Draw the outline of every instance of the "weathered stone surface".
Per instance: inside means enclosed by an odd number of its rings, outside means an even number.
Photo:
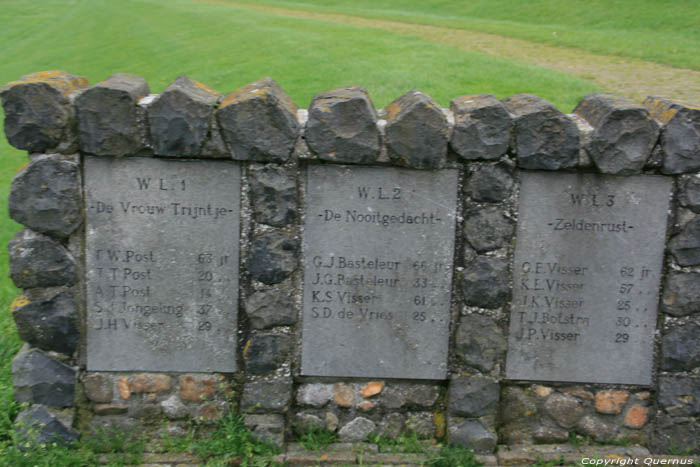
[[[314,383],[312,384],[303,384],[298,389],[296,399],[298,404],[306,406],[318,407],[322,407],[329,403],[333,398],[333,385],[327,384]]]
[[[648,97],[644,102],[653,118],[657,120],[662,126],[660,143],[664,156],[662,171],[667,174],[676,174],[694,172],[700,169],[700,108],[667,99],[655,97]]]
[[[215,114],[212,114],[209,124],[209,132],[207,137],[203,144],[200,152],[200,156],[203,157],[217,159],[227,159],[231,158],[230,152],[223,139]]]
[[[362,387],[360,391],[360,395],[364,398],[368,398],[376,395],[381,393],[385,385],[383,381],[374,381],[368,383]]]
[[[181,157],[199,155],[209,130],[210,119],[214,106],[220,97],[219,93],[203,84],[193,80],[184,75],[179,77],[164,90],[148,107],[148,114],[153,150],[156,155]]]
[[[473,262],[467,265],[461,273],[461,280],[460,284],[466,305],[476,306],[484,308],[497,308],[504,305],[509,295],[509,288],[508,283],[509,279],[508,266],[508,262],[506,259],[494,257],[478,257]]]
[[[681,186],[678,197],[680,205],[700,214],[700,178],[693,176],[695,177],[688,178]]]
[[[486,316],[475,314],[469,314],[460,317],[460,322],[456,336],[455,351],[457,356],[467,364],[476,368],[481,371],[488,372],[492,370],[496,364],[504,361],[507,345],[506,339],[501,330],[496,324],[493,319]]]
[[[206,375],[184,375],[179,377],[178,381],[180,389],[180,395],[182,399],[195,402],[199,402],[212,399],[216,393],[222,390],[225,385],[223,376],[219,375],[214,376]],[[169,387],[170,381],[168,375],[148,375],[142,387],[137,387],[143,391],[134,391],[134,386],[131,382],[132,392],[142,392],[149,390],[148,392],[156,392],[157,389],[164,390]],[[156,381],[148,376],[167,376],[167,380],[163,379]]]
[[[574,110],[576,114],[587,120],[594,130],[586,149],[597,167],[603,173],[619,175],[628,175],[641,172],[658,138],[659,126],[650,116],[646,108],[614,94],[606,93],[596,93],[588,95],[582,99]]]
[[[345,163],[371,163],[377,160],[380,149],[380,139],[377,127],[377,115],[373,104],[365,89],[357,86],[336,89],[318,94],[313,99],[309,107],[308,118],[305,130],[305,138],[309,148],[323,160]]]
[[[672,416],[683,417],[695,417],[700,415],[700,378],[695,378],[684,376],[673,376],[663,375],[659,377],[659,387],[658,402],[660,407],[667,413]]]
[[[434,415],[430,412],[414,412],[412,413],[408,413],[406,417],[405,426],[406,431],[415,433],[418,437],[428,439],[436,438],[436,424]]]
[[[496,207],[489,207],[485,208],[475,208],[468,211],[465,216],[464,227],[466,239],[469,243],[477,252],[482,253],[507,246],[511,241],[515,228],[514,223],[503,215],[502,210]]]
[[[83,386],[87,398],[93,402],[100,403],[108,403],[112,402],[113,396],[113,382],[111,376],[100,374],[87,374],[83,380]]]
[[[69,101],[69,94],[89,86],[86,78],[75,76],[62,71],[46,71],[25,75],[17,81],[8,83],[0,89],[0,95],[5,115],[4,127],[7,140],[15,147],[32,152],[42,152],[57,147],[66,137],[70,137],[75,123],[75,117]]]
[[[686,224],[680,232],[669,241],[668,247],[674,256],[679,265],[684,266],[693,266],[700,265],[700,216],[697,216]]]
[[[144,147],[140,126],[140,114],[137,105],[139,99],[149,94],[149,88],[144,78],[135,75],[124,73],[116,73],[107,79],[92,86],[79,95],[76,101],[76,105],[81,151],[89,154],[100,155],[122,156],[136,153]]]
[[[257,380],[246,383],[243,387],[243,395],[241,399],[241,409],[250,412],[286,412],[292,400],[292,379],[288,377],[282,377]]]
[[[324,420],[325,424],[325,428],[329,431],[333,433],[337,430],[340,422],[338,416],[334,413],[329,411],[325,413]]]
[[[78,316],[76,303],[71,293],[60,289],[29,289],[11,305],[11,309],[18,333],[21,339],[38,348],[49,351],[54,351],[70,355],[75,351],[79,340]]]
[[[507,386],[503,392],[503,400],[501,413],[503,422],[506,423],[522,421],[529,418],[534,419],[538,412],[537,404],[534,397],[526,393],[524,389],[518,386]]]
[[[30,445],[55,443],[65,446],[70,446],[80,439],[80,434],[64,424],[59,418],[44,407],[38,405],[26,408],[19,413],[15,421],[15,428],[22,444],[29,443]]]
[[[542,425],[535,428],[532,434],[533,442],[542,444],[565,443],[569,440],[569,431],[565,429],[556,426]]]
[[[338,433],[340,441],[349,442],[363,441],[368,436],[374,432],[377,428],[375,423],[368,419],[363,417],[357,417],[341,428]]]
[[[404,166],[420,169],[434,169],[444,167],[446,159],[449,131],[448,121],[437,103],[429,96],[417,90],[412,90],[398,98],[387,107],[386,143],[389,156],[393,163]]]
[[[96,404],[93,408],[93,412],[97,415],[105,416],[108,415],[115,415],[126,414],[130,407],[126,404],[109,404]]]
[[[651,446],[652,452],[659,453],[668,453],[671,449],[674,451],[686,452],[689,454],[700,454],[700,425],[696,422],[692,420],[683,420],[682,422],[675,418],[664,415],[660,415],[655,418],[655,428],[652,439]]]
[[[700,311],[700,273],[690,272],[691,273],[675,272],[670,272],[666,277],[666,282],[663,293],[663,297],[661,302],[663,311],[668,314],[678,317],[689,315]]]
[[[615,434],[615,427],[612,423],[608,423],[598,416],[586,415],[577,422],[576,427],[577,432],[585,436],[587,436],[598,442],[610,442],[613,438]]]
[[[267,334],[256,334],[251,337],[244,350],[244,357],[248,371],[254,374],[260,374],[267,373],[276,369],[282,365],[286,360],[291,351],[292,341],[289,335]]]
[[[272,78],[264,78],[228,94],[224,97],[216,114],[223,137],[235,160],[249,160],[261,162],[283,162],[289,159],[295,144],[299,130],[296,114],[297,106]]]
[[[262,415],[250,414],[244,416],[244,424],[252,433],[257,438],[279,448],[284,444],[284,435],[285,421],[283,416],[275,414],[268,414]]]
[[[635,429],[640,429],[644,427],[647,423],[649,419],[649,408],[638,404],[636,404],[631,406],[628,410],[625,415],[624,422],[624,426],[628,428]]]
[[[20,351],[12,362],[13,383],[15,392],[15,399],[19,402],[25,402],[46,405],[52,407],[73,407],[76,370],[50,357],[41,351],[36,349]]]
[[[343,407],[352,407],[355,402],[355,392],[354,388],[352,384],[338,383],[333,385],[333,392],[334,400],[338,406]]]
[[[173,420],[180,419],[185,417],[189,415],[189,411],[178,395],[174,394],[169,397],[160,403],[161,410],[165,414],[168,419]]]
[[[551,387],[539,385],[535,385],[534,390],[536,395],[541,398],[545,398],[552,394],[553,390]]]
[[[497,445],[498,440],[495,434],[488,429],[478,420],[465,420],[454,424],[450,424],[448,431],[449,441],[453,444],[472,449],[477,453],[489,453],[493,452]]]
[[[548,170],[557,170],[576,166],[579,158],[579,132],[575,123],[548,102],[536,96],[529,94],[520,94],[502,100],[508,110],[513,116],[513,126],[514,148],[517,153],[518,165],[522,168]]]
[[[450,139],[450,147],[463,158],[467,160],[482,159],[490,160],[500,158],[509,149],[511,118],[505,106],[493,95],[483,94],[481,95],[467,95],[453,99],[450,103],[450,108],[454,115],[455,123]]]
[[[293,428],[294,432],[299,436],[301,436],[307,433],[312,430],[316,430],[324,428],[325,425],[323,420],[318,416],[310,413],[300,412],[294,413]]]
[[[629,398],[629,394],[627,391],[613,390],[604,390],[596,393],[595,398],[595,408],[598,413],[607,414],[619,414]]]
[[[686,324],[676,327],[667,332],[663,337],[662,344],[662,369],[668,371],[691,371],[700,366],[700,326],[693,323],[686,323]]]
[[[128,400],[131,395],[130,386],[128,377],[120,376],[118,380],[118,389],[120,396],[123,400]]]
[[[475,201],[486,202],[501,202],[510,196],[514,183],[512,167],[505,163],[498,163],[496,164],[478,164],[469,178],[465,187],[465,192],[469,194]]]
[[[244,301],[244,307],[249,320],[250,324],[253,329],[263,329],[278,326],[286,326],[295,324],[297,321],[297,312],[295,305],[291,288],[278,285],[273,288],[257,291]]]
[[[382,417],[377,430],[377,434],[380,436],[385,436],[392,439],[396,438],[404,431],[405,415],[397,412],[392,412]]]
[[[129,378],[130,389],[131,393],[156,393],[168,391],[171,387],[171,376],[160,374],[140,373]],[[191,377],[184,376],[180,378],[181,388],[184,394],[185,390],[185,386],[192,381]]]
[[[496,413],[498,409],[500,394],[499,384],[495,381],[481,376],[458,376],[451,379],[448,392],[449,410],[452,415],[467,417],[479,417]]]
[[[297,253],[299,249],[299,241],[290,234],[284,232],[274,231],[261,234],[253,239],[246,265],[249,272],[254,279],[269,285],[281,282],[289,276],[297,267]]]
[[[295,222],[297,218],[296,212],[297,200],[296,181],[284,169],[276,165],[269,164],[265,165],[252,164],[249,169],[250,196],[252,201],[253,215],[257,222],[274,226],[281,227]]]
[[[394,410],[406,407],[418,409],[432,407],[436,402],[440,394],[440,387],[429,384],[399,383],[387,385],[382,392],[376,399],[378,404],[384,409]]]
[[[43,233],[60,238],[66,238],[83,222],[81,209],[82,199],[78,165],[72,162],[61,160],[55,156],[40,156],[13,177],[9,198],[9,210],[11,218],[37,232]]]
[[[55,240],[45,235],[37,233],[29,229],[23,229],[12,238],[8,245],[10,264],[10,276],[16,286],[21,288],[49,287],[73,284],[77,278],[75,260],[65,247]]]
[[[580,402],[575,398],[571,396],[559,393],[554,393],[545,402],[544,406],[545,412],[560,425],[565,428],[572,428],[583,415],[585,411]]]

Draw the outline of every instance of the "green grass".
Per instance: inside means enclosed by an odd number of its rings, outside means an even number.
[[[555,45],[578,48],[595,53],[642,59],[674,66],[700,70],[700,9],[697,0],[590,0],[531,0],[527,1],[495,0],[448,1],[444,0],[354,0],[350,2],[342,0],[262,0],[263,3],[289,7],[308,9],[462,29],[468,29],[514,37]]]

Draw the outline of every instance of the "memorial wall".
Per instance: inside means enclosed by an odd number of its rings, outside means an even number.
[[[567,443],[579,435],[605,444],[639,443],[660,454],[677,448],[700,454],[700,108],[653,96],[640,105],[610,94],[587,95],[570,115],[564,114],[539,97],[523,94],[501,100],[489,95],[457,96],[446,110],[421,91],[410,91],[378,111],[362,87],[341,88],[316,95],[307,110],[298,108],[275,81],[266,78],[225,95],[183,76],[155,96],[139,76],[118,73],[91,87],[84,78],[57,71],[31,74],[2,87],[6,137],[12,145],[29,152],[29,162],[12,180],[9,215],[25,227],[9,242],[10,277],[22,291],[11,310],[25,346],[12,362],[16,400],[30,404],[22,417],[71,439],[101,427],[179,434],[190,420],[210,421],[236,410],[255,435],[282,446],[315,426],[336,433],[341,441],[362,441],[372,434],[395,437],[408,431],[492,453],[498,445]]]

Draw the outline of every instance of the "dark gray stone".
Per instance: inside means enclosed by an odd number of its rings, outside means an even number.
[[[535,428],[532,434],[533,440],[535,443],[546,444],[565,443],[569,441],[569,431],[556,426],[542,425]]]
[[[640,173],[650,156],[659,134],[659,126],[650,116],[646,108],[614,94],[606,93],[594,93],[583,98],[573,112],[584,119],[595,129],[586,148],[586,150],[599,170],[603,173],[618,175],[627,175]]]
[[[60,419],[44,407],[36,405],[24,409],[19,413],[15,421],[15,428],[20,440],[21,445],[24,447],[26,442],[30,445],[58,443],[60,445],[70,447],[80,439],[80,434],[71,428],[66,426]]]
[[[375,423],[368,419],[363,417],[357,417],[341,428],[338,433],[340,442],[356,442],[363,441],[371,434],[375,432],[377,428]]]
[[[70,292],[52,289],[31,289],[25,291],[21,301],[15,301],[11,308],[20,338],[33,346],[49,351],[54,351],[70,355],[75,351],[79,340],[77,305]]]
[[[700,213],[700,178],[696,177],[692,177],[687,179],[681,187],[678,198],[681,205],[691,210],[696,213]]]
[[[209,130],[210,119],[214,107],[219,98],[220,94],[201,83],[184,76],[180,76],[163,91],[148,107],[148,116],[152,141],[153,151],[156,155],[181,157],[199,155]]]
[[[668,244],[668,247],[671,251],[679,265],[684,266],[693,266],[700,265],[700,216],[697,216],[686,224],[679,234],[673,237]]]
[[[291,337],[287,335],[267,334],[256,334],[251,337],[244,351],[244,357],[248,371],[253,374],[261,374],[270,372],[280,367],[287,359],[291,351],[292,343]]]
[[[501,163],[495,164],[478,164],[469,178],[464,190],[476,201],[485,202],[501,202],[510,196],[514,183],[512,168],[507,164]]]
[[[502,331],[490,317],[475,314],[469,314],[461,317],[459,327],[456,335],[455,352],[458,358],[462,359],[466,364],[474,367],[481,371],[488,372],[492,370],[497,363],[503,363],[507,347],[507,343]]]
[[[508,267],[509,263],[506,259],[494,257],[485,257],[479,256],[473,262],[467,265],[461,273],[461,279],[460,284],[466,305],[477,306],[483,308],[497,308],[503,306],[507,301],[509,294],[509,274]]]
[[[106,80],[92,86],[79,95],[76,101],[76,105],[81,151],[89,154],[119,156],[134,154],[144,148],[139,111],[137,105],[139,99],[149,94],[149,88],[144,78],[135,75],[123,73],[118,73],[111,76]]]
[[[481,159],[491,160],[501,158],[507,151],[509,146],[511,119],[506,107],[493,95],[484,94],[463,96],[453,99],[450,103],[450,108],[454,115],[455,122],[450,141],[451,148],[464,159],[468,160]]]
[[[574,426],[584,414],[585,410],[577,398],[569,395],[558,393],[552,393],[545,402],[544,409],[547,414],[561,426],[565,428],[570,428]]]
[[[663,375],[659,377],[658,402],[659,406],[667,413],[672,416],[689,417],[696,417],[700,415],[700,378],[696,378],[684,376],[669,376]]]
[[[88,86],[88,80],[62,71],[47,71],[25,75],[17,81],[8,83],[0,89],[0,95],[5,115],[4,127],[7,140],[15,147],[32,152],[42,152],[56,147],[74,132],[75,118],[69,99],[70,94]]]
[[[8,245],[10,264],[10,276],[16,287],[23,288],[50,287],[74,284],[77,278],[75,261],[72,255],[56,240],[28,229],[23,229],[14,236]]]
[[[498,382],[484,377],[474,375],[472,376],[461,376],[453,377],[450,381],[448,393],[449,407],[449,412],[453,415],[465,417],[479,417],[497,413],[500,396],[500,388]]]
[[[261,223],[279,227],[294,223],[297,219],[296,211],[297,205],[297,193],[295,180],[285,170],[278,166],[269,165],[251,165],[249,169],[250,194],[255,221]]]
[[[286,326],[295,324],[297,320],[297,313],[294,302],[293,295],[293,290],[289,287],[279,287],[257,291],[245,300],[244,307],[249,320],[250,324],[253,329],[263,329],[278,326]]]
[[[680,272],[670,272],[666,277],[666,282],[664,287],[663,296],[661,303],[663,312],[673,316],[680,317],[696,313],[700,310],[700,273],[692,272],[688,273]]]
[[[298,412],[294,414],[293,429],[298,436],[302,436],[310,431],[321,429],[325,428],[325,422],[321,418],[321,417],[310,413]]]
[[[507,246],[511,242],[515,229],[514,223],[511,220],[504,216],[502,210],[496,207],[487,207],[485,208],[477,208],[469,210],[465,215],[464,226],[465,235],[468,242],[477,252],[482,253]]]
[[[528,169],[557,170],[576,166],[579,158],[579,132],[575,123],[548,102],[536,96],[529,94],[520,94],[505,99],[502,101],[514,119],[513,127],[514,147],[517,157],[519,167]]]
[[[504,389],[502,397],[502,403],[501,416],[502,422],[507,423],[525,420],[529,418],[534,419],[538,412],[537,404],[534,395],[528,394],[523,388],[516,386],[509,386]]]
[[[651,385],[654,356],[654,333],[657,323],[658,289],[661,277],[667,220],[672,181],[670,177],[648,176],[623,177],[589,174],[570,174],[522,171],[521,176],[517,236],[513,265],[513,291],[506,370],[507,379]]]
[[[648,97],[644,102],[653,118],[657,120],[662,126],[660,145],[664,155],[662,172],[668,174],[690,173],[700,170],[700,108],[664,98]]]
[[[249,160],[261,162],[284,162],[290,157],[298,135],[299,127],[296,116],[297,106],[272,78],[264,78],[226,95],[221,102],[216,115],[223,137],[235,160]]]
[[[450,424],[448,431],[448,435],[450,443],[472,449],[478,454],[488,454],[493,452],[497,445],[498,440],[496,435],[487,428],[478,420],[465,420],[454,424]]]
[[[405,422],[405,428],[407,432],[415,433],[419,438],[428,439],[434,438],[436,434],[436,429],[434,415],[430,412],[415,412],[407,414]]]
[[[412,90],[398,98],[387,107],[386,143],[389,156],[394,164],[420,169],[434,169],[443,167],[446,162],[449,128],[448,121],[438,104],[429,96],[417,90]]]
[[[86,374],[83,379],[83,387],[87,398],[93,402],[107,404],[112,402],[114,392],[113,390],[114,386],[112,378],[108,375],[100,374]]]
[[[405,419],[405,415],[400,413],[392,412],[382,417],[377,430],[377,435],[387,437],[391,439],[395,439],[404,431]]]
[[[52,407],[71,407],[74,403],[74,394],[76,370],[50,357],[38,349],[20,351],[13,360],[12,364],[13,382],[15,393],[15,399],[19,402],[26,402],[36,404],[42,404]]]
[[[600,417],[592,415],[585,415],[576,425],[576,432],[590,438],[597,442],[608,443],[613,440],[616,430],[614,425],[604,420]]]
[[[404,391],[407,405],[409,407],[425,408],[434,406],[440,395],[440,387],[435,385],[425,384],[403,383],[398,386]]]
[[[297,255],[299,248],[299,241],[290,234],[278,231],[274,231],[261,234],[253,239],[246,264],[248,272],[254,279],[269,285],[281,282],[289,276],[297,267]]]
[[[206,140],[204,142],[200,154],[203,157],[218,159],[230,159],[231,155],[229,150],[224,141],[214,113],[213,113],[209,123],[209,132]]]
[[[666,371],[691,371],[696,368],[700,367],[700,325],[692,323],[688,323],[671,329],[663,336],[662,345],[662,368]]]
[[[650,448],[653,453],[663,454],[683,452],[689,454],[700,454],[700,426],[695,420],[691,419],[679,420],[676,418],[665,415],[658,415],[655,420],[655,425]]]
[[[289,406],[292,401],[292,381],[290,377],[274,378],[257,380],[249,382],[244,385],[241,401],[241,410],[248,413],[271,412],[283,413],[287,411]]]
[[[305,130],[305,138],[309,148],[323,160],[345,163],[373,163],[377,159],[380,149],[380,139],[377,127],[377,115],[373,104],[365,89],[357,86],[341,88],[318,94],[313,99],[309,108],[308,119]]]
[[[278,448],[282,447],[284,440],[285,421],[283,416],[275,414],[256,415],[251,414],[244,416],[244,424],[252,433],[254,437]]]
[[[67,238],[82,222],[82,195],[81,191],[78,165],[72,162],[62,160],[54,156],[40,156],[13,177],[9,198],[9,210],[11,218],[35,231],[60,238]]]

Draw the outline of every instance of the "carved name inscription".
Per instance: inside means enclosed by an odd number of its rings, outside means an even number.
[[[101,158],[85,156],[87,291],[87,364],[89,370],[118,371],[134,371],[231,372],[236,370],[240,195],[240,169],[236,163],[220,161],[188,161],[145,158]]]
[[[651,176],[617,177],[586,174],[558,174],[522,172],[516,248],[513,269],[513,293],[506,374],[511,379],[605,383],[651,385],[655,326],[671,183],[668,177]]]
[[[302,375],[441,379],[446,377],[450,303],[458,172],[454,170],[420,171],[392,168],[348,167],[326,165],[309,167],[306,195],[306,216],[304,240],[304,304],[302,350]]]

